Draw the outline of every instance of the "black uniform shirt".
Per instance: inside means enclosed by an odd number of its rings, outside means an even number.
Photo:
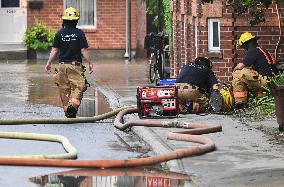
[[[265,76],[271,76],[272,74],[277,72],[276,66],[274,65],[270,65],[267,61],[265,56],[261,51],[261,50],[255,47],[250,47],[252,48],[249,48],[244,59],[242,63],[247,67],[251,67],[262,75]],[[269,55],[268,52],[267,55]]]
[[[202,65],[199,65],[191,63],[186,65],[181,69],[181,71],[177,78],[176,82],[179,83],[190,83],[197,86],[202,89],[205,90],[206,93],[210,93],[210,89],[211,89],[213,85],[217,83],[217,80],[215,76],[213,71],[207,67]]]
[[[81,49],[84,48],[88,48],[88,44],[84,32],[77,28],[62,28],[56,33],[55,38],[53,43],[53,47],[58,48],[60,49],[59,60],[61,62],[68,62],[77,61],[82,62],[82,56]]]

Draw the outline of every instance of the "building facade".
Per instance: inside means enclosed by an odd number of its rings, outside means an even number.
[[[266,22],[253,27],[249,24],[248,15],[243,15],[239,16],[234,13],[232,7],[227,5],[226,1],[218,0],[214,0],[213,4],[208,3],[202,4],[200,0],[172,0],[173,20],[173,59],[170,65],[171,76],[175,77],[178,73],[181,67],[189,61],[191,61],[198,56],[205,56],[211,58],[213,62],[213,70],[221,81],[231,80],[232,68],[233,64],[241,61],[244,55],[244,50],[236,48],[236,45],[241,34],[246,31],[251,32],[252,34],[261,37],[258,41],[260,45],[267,49],[277,57],[277,61],[283,61],[284,57],[284,51],[282,31],[283,29],[283,21],[284,9],[282,4],[272,4],[266,11]]]
[[[146,55],[143,48],[144,41],[144,37],[146,34],[146,23],[145,2],[142,0],[86,0],[82,1],[72,0],[0,0],[0,50],[9,48],[17,50],[18,49],[23,49],[22,39],[27,28],[37,23],[42,23],[52,30],[56,30],[60,29],[63,20],[61,19],[63,10],[68,7],[74,7],[78,9],[80,14],[79,26],[86,34],[89,43],[90,49],[96,51],[94,54],[98,55],[102,54],[107,55],[110,57],[123,57],[125,52],[126,44],[126,3],[129,2],[130,14],[129,24],[130,30],[129,35],[132,52],[138,56]]]

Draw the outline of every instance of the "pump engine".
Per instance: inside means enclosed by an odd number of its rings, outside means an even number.
[[[177,91],[177,88],[174,86],[156,86],[152,87],[138,87],[137,90],[137,106],[139,110],[138,114],[140,118],[151,118],[170,117],[174,117],[178,115]]]

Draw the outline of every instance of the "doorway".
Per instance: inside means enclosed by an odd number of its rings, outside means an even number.
[[[10,44],[22,44],[23,37],[27,27],[27,9],[24,5],[23,1],[26,1],[24,0],[0,0],[0,47],[1,45]]]

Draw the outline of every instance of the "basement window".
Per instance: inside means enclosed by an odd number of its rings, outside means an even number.
[[[208,51],[220,51],[220,20],[218,19],[214,19],[210,18],[209,20],[208,18]]]
[[[78,24],[78,27],[84,29],[89,29],[87,28],[93,29],[91,28],[96,28],[97,17],[96,16],[96,0],[79,0],[81,1],[75,0],[64,0],[64,8],[72,7],[77,9],[79,13],[80,17]]]

